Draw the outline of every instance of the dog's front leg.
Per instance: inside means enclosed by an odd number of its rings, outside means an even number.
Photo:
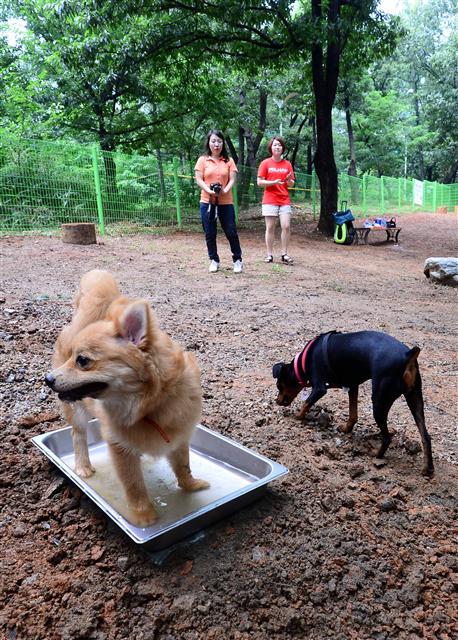
[[[358,419],[358,393],[359,387],[358,386],[354,387],[350,387],[348,392],[349,398],[349,417],[346,424],[338,429],[343,433],[350,434],[352,430]]]
[[[125,449],[116,444],[109,443],[109,448],[110,454],[118,476],[121,482],[125,492],[129,509],[131,514],[130,520],[135,526],[143,527],[151,524],[157,520],[157,514],[148,497],[140,464],[140,458],[139,454]]]
[[[326,386],[320,386],[313,386],[310,394],[304,403],[301,409],[297,415],[298,419],[302,420],[309,411],[314,404],[322,397],[326,394],[327,390]]]
[[[72,425],[72,437],[75,460],[75,473],[82,478],[87,478],[93,475],[95,470],[90,461],[87,440],[87,431],[88,421],[93,417],[81,402],[77,402],[70,405],[66,403],[61,404],[63,411],[68,423]]]
[[[169,462],[176,476],[179,487],[187,491],[194,491],[207,488],[210,486],[208,482],[204,480],[194,478],[192,475],[189,462],[189,444],[183,444],[173,451],[168,457]]]

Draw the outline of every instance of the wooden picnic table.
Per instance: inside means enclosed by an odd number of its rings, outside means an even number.
[[[370,232],[374,232],[383,231],[386,233],[386,242],[392,241],[398,244],[398,238],[401,228],[399,227],[360,227],[354,226],[355,234],[353,244],[368,244],[368,239]]]

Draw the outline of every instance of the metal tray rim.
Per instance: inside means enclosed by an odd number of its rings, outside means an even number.
[[[146,544],[157,538],[166,534],[177,527],[176,521],[153,532],[148,536],[141,536],[134,530],[147,531],[148,527],[144,528],[134,527],[82,479],[43,443],[46,439],[58,433],[71,430],[71,425],[35,436],[31,438],[32,443],[68,477],[105,513],[137,544]],[[181,518],[179,522],[180,526],[203,516],[207,513],[244,495],[250,493],[266,485],[273,480],[281,477],[289,473],[288,469],[279,463],[266,457],[231,439],[199,423],[196,428],[207,432],[245,451],[254,457],[265,462],[270,466],[271,470],[265,477],[259,479],[216,500]]]

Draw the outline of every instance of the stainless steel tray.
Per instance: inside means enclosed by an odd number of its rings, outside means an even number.
[[[142,456],[142,467],[149,495],[159,515],[158,521],[149,527],[139,528],[129,523],[125,518],[124,494],[114,470],[110,463],[108,449],[101,437],[98,421],[93,419],[88,426],[88,441],[91,461],[97,472],[90,479],[83,479],[74,473],[74,454],[70,427],[57,430],[33,437],[32,442],[66,475],[85,493],[135,542],[153,550],[162,549],[254,501],[265,493],[268,483],[289,472],[285,467],[199,424],[196,429],[190,445],[190,464],[194,476],[208,480],[211,485],[209,489],[192,493],[185,492],[176,487],[176,479],[165,459],[155,460],[146,456]]]

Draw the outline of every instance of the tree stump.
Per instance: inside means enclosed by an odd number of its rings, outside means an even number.
[[[92,223],[67,223],[61,225],[62,233],[62,240],[64,243],[85,245],[94,244],[97,242],[96,238],[95,225]]]

